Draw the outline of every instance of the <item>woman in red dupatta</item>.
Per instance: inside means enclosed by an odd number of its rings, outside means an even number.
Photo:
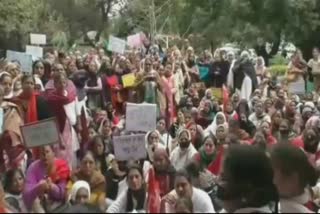
[[[37,93],[35,91],[35,81],[33,77],[29,75],[24,75],[26,76],[23,76],[21,81],[22,85],[22,93],[17,97],[13,98],[12,102],[16,104],[18,106],[20,113],[22,116],[25,125],[26,124],[33,123],[50,118],[52,115],[48,104],[46,100],[41,96]],[[34,159],[40,158],[39,157],[39,151],[38,153],[36,149],[33,149],[33,153]]]
[[[62,158],[68,161],[68,163],[75,167],[76,164],[75,162],[76,158],[75,153],[79,148],[79,143],[76,135],[73,126],[77,124],[77,118],[78,116],[76,110],[76,91],[71,91],[67,90],[67,79],[64,73],[56,73],[54,77],[54,82],[55,90],[48,92],[46,97],[55,117],[56,117],[62,141],[59,148],[57,152],[58,157]]]

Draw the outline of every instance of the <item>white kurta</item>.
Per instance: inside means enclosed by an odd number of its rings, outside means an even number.
[[[252,82],[251,78],[247,75],[246,74],[242,84],[240,95],[241,95],[241,99],[250,100],[250,99],[252,92]]]

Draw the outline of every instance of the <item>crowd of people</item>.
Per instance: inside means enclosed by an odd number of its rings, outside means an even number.
[[[320,187],[318,172],[320,165],[320,96],[320,60],[319,49],[313,48],[313,58],[307,63],[303,58],[301,51],[297,50],[290,61],[286,75],[282,78],[272,75],[263,57],[251,58],[249,52],[234,53],[217,50],[213,54],[208,51],[196,53],[192,47],[184,48],[173,47],[164,51],[156,45],[143,49],[132,49],[124,54],[108,53],[102,48],[91,49],[87,54],[77,51],[70,53],[48,51],[41,60],[34,61],[32,75],[21,69],[20,62],[3,60],[0,69],[0,166],[1,174],[0,197],[0,213],[50,213],[54,212],[137,213],[212,213],[216,212],[249,213],[308,213],[317,212],[320,204]],[[120,161],[115,154],[113,137],[136,134],[126,130],[126,106],[127,102],[157,104],[157,128],[145,134],[145,146],[147,157],[142,160]],[[39,122],[51,118],[56,119],[61,141],[57,144],[31,148],[26,147],[20,127],[26,124]],[[130,87],[125,87],[122,76],[134,73],[135,81]],[[309,92],[306,86],[311,81],[314,85],[314,90]]]

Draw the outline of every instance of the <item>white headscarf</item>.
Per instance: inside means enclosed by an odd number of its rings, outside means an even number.
[[[205,131],[205,134],[208,135],[211,133],[215,136],[216,134],[217,127],[219,126],[217,123],[217,118],[218,116],[222,116],[224,118],[224,122],[225,123],[219,125],[225,125],[226,126],[228,125],[227,122],[225,115],[223,112],[218,112],[214,118],[213,123],[212,121],[211,125],[209,125]]]
[[[148,155],[149,158],[152,163],[153,161],[154,152],[156,148],[165,148],[164,142],[162,142],[161,134],[160,134],[158,130],[153,130],[155,131],[151,131],[146,134],[145,139],[145,144]],[[150,145],[148,140],[149,136],[153,133],[156,133],[158,135],[159,139],[158,143],[156,143],[156,145],[151,144]]]
[[[87,190],[88,192],[89,199],[91,197],[91,193],[89,184],[86,181],[80,180],[76,182],[75,182],[72,187],[69,197],[69,201],[75,201],[76,199],[77,194],[80,189],[83,188]]]

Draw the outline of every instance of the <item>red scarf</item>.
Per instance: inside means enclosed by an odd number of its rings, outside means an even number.
[[[27,113],[26,111],[25,122],[26,124],[36,122],[38,121],[37,103],[37,98],[38,94],[39,93],[33,92],[31,96],[26,96],[26,95],[22,93],[18,98],[21,100],[27,100],[28,102]]]
[[[49,104],[58,122],[60,133],[62,133],[64,129],[67,116],[64,109],[64,105],[71,103],[75,98],[74,94],[69,94],[69,92],[68,91],[68,96],[63,96],[59,94],[58,94],[56,90],[52,91],[48,91],[46,94],[46,97]]]
[[[149,176],[148,195],[148,202],[147,200],[148,205],[147,209],[148,213],[160,213],[161,202],[160,189],[160,185],[156,178],[154,169],[152,168],[150,168],[149,172]]]
[[[55,159],[54,164],[55,169],[54,172],[50,173],[49,177],[50,177],[53,183],[57,183],[61,181],[65,181],[69,180],[71,171],[70,170],[68,165],[66,161],[62,159]]]

